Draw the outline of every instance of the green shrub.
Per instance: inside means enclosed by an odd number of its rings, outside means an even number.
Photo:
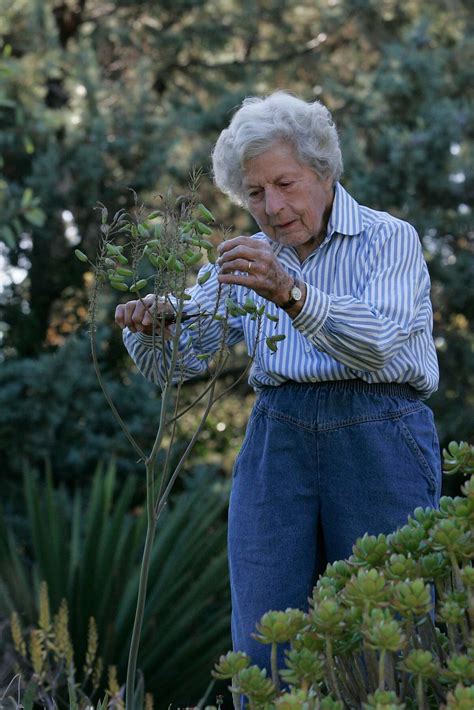
[[[87,652],[89,618],[94,617],[97,627],[100,654],[104,666],[117,665],[119,678],[125,678],[130,633],[134,615],[145,520],[144,511],[131,509],[136,481],[129,476],[116,487],[114,467],[110,466],[107,471],[98,470],[95,474],[89,499],[79,490],[72,499],[65,491],[53,490],[51,482],[40,484],[30,475],[24,476],[25,494],[31,537],[28,547],[21,547],[0,514],[0,618],[16,612],[23,629],[35,626],[38,616],[37,599],[40,580],[47,582],[51,608],[59,609],[63,598],[67,601],[71,639],[78,669],[84,665]],[[227,484],[219,482],[213,469],[200,468],[184,479],[184,489],[173,497],[163,514],[163,524],[159,529],[154,543],[139,665],[146,678],[146,688],[161,700],[159,707],[167,707],[170,701],[184,703],[201,696],[207,684],[207,674],[214,661],[229,643],[229,599],[224,517],[227,504]]]
[[[271,679],[244,654],[231,652],[220,658],[213,676],[232,680],[231,688],[236,706],[242,695],[247,696],[251,709],[272,709],[363,708],[369,710],[387,708],[426,709],[430,708],[469,709],[474,707],[474,536],[474,474],[462,488],[464,496],[442,498],[439,510],[416,508],[406,524],[389,535],[365,535],[357,540],[348,559],[330,564],[314,589],[308,613],[293,609],[267,612],[257,625],[256,639],[271,646]],[[471,473],[474,460],[474,446],[451,443],[445,453],[445,469]],[[277,646],[287,643],[285,669],[277,669]],[[433,602],[433,585],[437,602]]]
[[[64,346],[53,353],[47,353],[35,358],[14,359],[3,362],[0,371],[0,461],[3,482],[14,486],[25,468],[43,470],[49,467],[57,477],[69,485],[88,485],[97,461],[111,458],[115,460],[119,474],[132,474],[136,469],[136,457],[116,423],[104,400],[91,364],[90,345],[87,338],[76,337],[68,340]],[[105,371],[104,376],[112,395],[120,401],[120,411],[129,423],[130,430],[140,443],[152,440],[161,409],[155,390],[137,373],[123,370],[121,380]],[[100,338],[98,350],[105,357],[107,353],[105,339]]]

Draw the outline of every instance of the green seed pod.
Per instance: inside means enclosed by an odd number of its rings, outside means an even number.
[[[183,263],[180,260],[176,259],[175,260],[174,267],[174,271],[178,273],[182,273],[184,271],[184,267]]]
[[[182,224],[181,227],[183,233],[187,233],[193,230],[193,223],[188,221]]]
[[[154,225],[154,231],[153,229],[154,237],[158,239],[161,238],[163,229],[162,228],[162,224],[158,223]]]
[[[213,317],[213,320],[219,321],[223,321],[225,319],[223,315],[219,314],[215,314]]]
[[[149,233],[148,231],[143,224],[137,224],[138,232],[142,237],[147,238],[149,237]]]
[[[211,357],[211,353],[204,353],[196,356],[197,359],[200,360],[205,360]]]
[[[129,290],[127,285],[125,283],[113,280],[110,280],[110,285],[115,289],[120,291],[125,292]]]
[[[106,266],[115,268],[116,264],[115,260],[112,259],[108,257],[107,256],[104,260],[104,265]]]
[[[156,210],[154,211],[153,211],[149,214],[147,219],[150,220],[152,220],[156,218],[161,215],[162,215],[162,211],[160,210]]]
[[[76,248],[74,252],[77,259],[82,262],[85,263],[88,261],[88,258],[86,254],[80,250]]]
[[[213,231],[211,228],[202,222],[198,220],[197,222],[196,220],[196,229],[200,234],[205,235],[212,235]]]
[[[215,219],[211,211],[206,208],[204,204],[200,203],[199,203],[197,207],[198,210],[201,215],[206,221],[215,222]]]
[[[207,256],[209,263],[214,264],[216,263],[217,258],[217,254],[215,249],[213,249],[207,251]]]
[[[247,297],[245,302],[243,305],[244,310],[247,312],[252,314],[256,312],[257,307],[253,300],[249,297]]]
[[[208,251],[214,249],[214,245],[209,241],[205,239],[200,239],[199,241],[199,245]]]
[[[128,264],[128,259],[124,255],[119,252],[119,253],[116,254],[116,258],[119,263],[123,265]]]
[[[130,291],[138,291],[145,287],[147,284],[147,279],[140,279],[140,280],[134,283],[130,286]]]
[[[192,245],[197,247],[201,247],[202,245],[201,240],[195,237],[188,237],[186,240],[186,242]]]
[[[198,284],[201,286],[206,283],[209,279],[211,275],[211,271],[209,270],[199,276],[197,280]]]
[[[279,317],[268,313],[266,313],[266,318],[273,322],[278,323],[279,321]]]
[[[147,255],[150,262],[156,269],[160,269],[165,267],[166,266],[166,262],[164,258],[160,255],[157,255],[153,253],[151,253]]]
[[[246,311],[230,297],[227,297],[225,303],[225,304],[231,316],[243,315],[247,315],[247,311]]]
[[[277,347],[274,341],[270,338],[266,338],[266,344],[269,349],[273,352],[277,352]]]
[[[119,248],[116,246],[112,244],[107,244],[106,247],[106,251],[109,256],[116,256],[121,253],[120,252]]]
[[[134,273],[132,269],[128,267],[121,266],[116,268],[116,273],[122,276],[128,277],[133,276],[133,272]]]
[[[159,239],[152,239],[147,242],[147,246],[150,247],[158,247],[160,244],[161,243]]]
[[[286,338],[286,335],[282,334],[276,334],[272,336],[271,335],[269,339],[273,341],[274,343],[282,341]]]
[[[225,305],[229,310],[234,309],[237,305],[234,300],[230,297],[227,297],[225,301]]]
[[[202,256],[203,255],[199,252],[194,252],[191,254],[184,253],[182,258],[185,264],[189,266],[197,263],[201,260]]]

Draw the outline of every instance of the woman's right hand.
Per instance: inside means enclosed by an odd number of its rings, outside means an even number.
[[[148,294],[141,299],[128,301],[129,302],[117,306],[115,313],[115,322],[122,330],[126,327],[133,332],[143,332],[151,335],[153,327],[153,314],[157,307],[159,312],[165,312],[171,315],[174,313],[169,303],[161,303],[154,294]],[[165,326],[165,338],[170,336],[169,326]],[[159,321],[157,327],[158,333],[160,328]]]

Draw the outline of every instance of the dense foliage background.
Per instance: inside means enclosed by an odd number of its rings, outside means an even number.
[[[339,129],[345,158],[344,184],[360,202],[398,215],[417,226],[432,277],[436,343],[441,371],[441,387],[428,403],[434,408],[441,441],[473,438],[474,382],[472,194],[474,186],[472,162],[473,107],[468,90],[474,75],[473,13],[468,1],[374,0],[164,0],[160,2],[127,0],[0,0],[1,55],[0,60],[0,362],[0,461],[6,509],[17,526],[22,528],[17,492],[25,466],[40,475],[48,468],[55,482],[73,488],[88,484],[100,457],[114,457],[120,476],[133,475],[135,461],[110,417],[93,379],[85,337],[89,276],[71,256],[75,247],[93,253],[98,231],[97,199],[113,210],[132,204],[130,186],[151,206],[170,185],[184,190],[191,167],[200,165],[208,175],[210,148],[243,96],[286,88],[309,100],[318,97],[331,109]],[[112,322],[115,299],[103,302],[102,365],[126,417],[145,440],[151,437],[160,406],[155,393],[134,374]],[[229,474],[252,398],[245,386],[216,409],[197,456],[202,461],[210,458],[222,475]],[[201,195],[222,222],[241,232],[254,228],[246,214],[232,206],[205,177]]]

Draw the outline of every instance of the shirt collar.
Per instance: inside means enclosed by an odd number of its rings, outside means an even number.
[[[363,231],[363,220],[359,204],[349,194],[338,181],[335,185],[335,196],[327,230],[327,236],[329,237],[336,233],[349,236],[355,236],[359,234]]]

